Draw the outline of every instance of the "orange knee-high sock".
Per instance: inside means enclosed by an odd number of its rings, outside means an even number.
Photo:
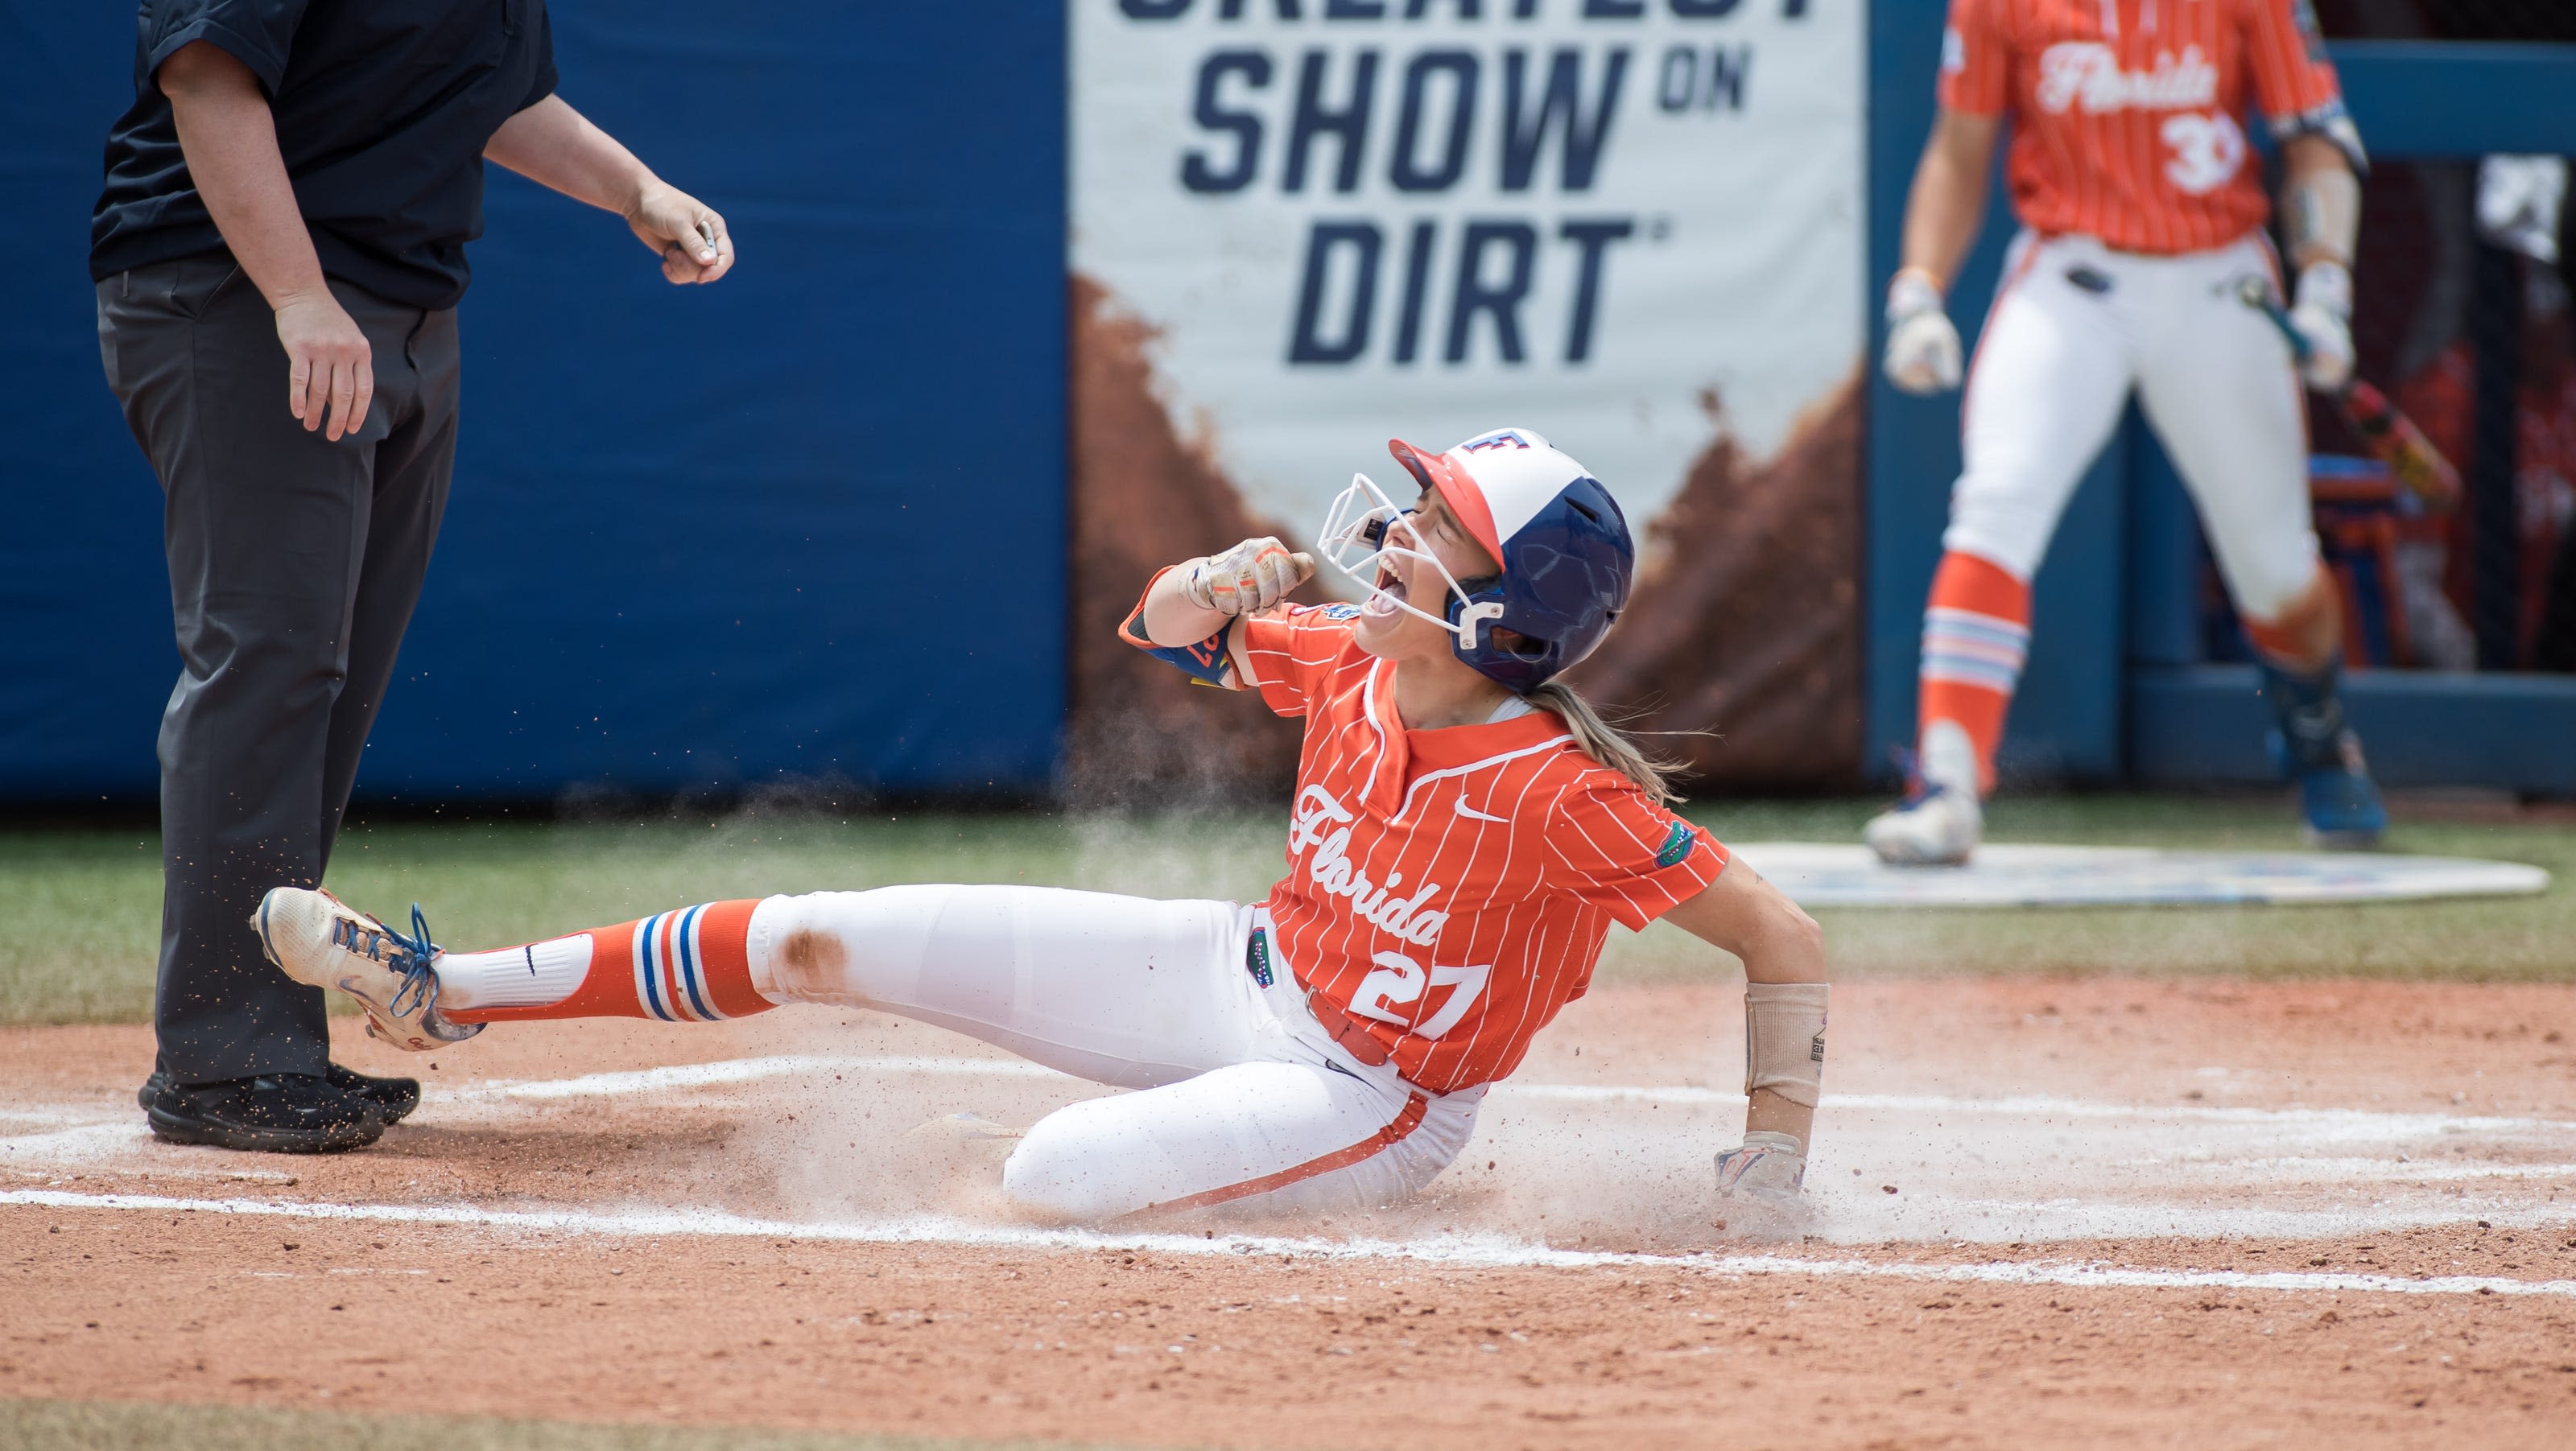
[[[1980,792],[1992,791],[1995,759],[2005,717],[2026,657],[2031,612],[2029,586],[1993,562],[1953,550],[1943,555],[1932,585],[1922,633],[1917,734],[1939,721],[1951,721],[1963,728],[1977,751]]]
[[[460,1022],[623,1016],[678,1022],[719,1021],[764,1011],[776,1005],[753,988],[748,959],[748,929],[757,900],[731,900],[702,905],[534,944],[486,952],[444,953],[437,959],[441,1015]]]

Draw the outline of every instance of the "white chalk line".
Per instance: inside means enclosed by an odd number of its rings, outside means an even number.
[[[2123,1202],[2063,1197],[2033,1200],[1929,1197],[1893,1211],[1895,1216],[1857,1225],[1836,1222],[1834,1203],[1810,1190],[1809,1201],[1819,1208],[1819,1226],[1811,1235],[1853,1245],[1888,1241],[1968,1243],[2177,1238],[2200,1240],[2261,1239],[2304,1241],[2391,1234],[2414,1229],[2459,1229],[2474,1222],[2482,1228],[2560,1232],[2576,1225],[2576,1203],[2562,1205],[2454,1200],[2430,1207],[2406,1207],[2377,1202],[2365,1208],[2270,1209],[2242,1203],[2205,1207],[2167,1202]],[[1910,1233],[1891,1232],[1906,1226],[1922,1227]],[[1841,1208],[1856,1210],[1862,1206],[1846,1200]]]
[[[1830,1109],[1926,1114],[1953,1112],[2036,1118],[2161,1118],[2184,1122],[2345,1127],[2390,1134],[2576,1132],[2576,1119],[2436,1114],[2343,1109],[2131,1104],[2036,1095],[1972,1098],[1941,1095],[1837,1093],[1827,1091],[1826,1104]],[[1039,1064],[1018,1059],[969,1057],[780,1055],[546,1080],[494,1080],[445,1092],[450,1100],[537,1100],[624,1095],[746,1083],[773,1077],[826,1072],[1078,1080]],[[1494,1087],[1493,1097],[1581,1103],[1654,1101],[1725,1108],[1743,1105],[1743,1094],[1693,1085],[1595,1085],[1504,1081]]]
[[[163,1164],[149,1166],[119,1167],[102,1166],[92,1163],[73,1171],[59,1165],[41,1169],[0,1165],[0,1172],[21,1180],[40,1180],[48,1184],[96,1179],[141,1179],[147,1181],[165,1179],[207,1181],[253,1186],[290,1186],[302,1182],[299,1175],[266,1171],[176,1168]]]
[[[982,1225],[931,1216],[878,1222],[820,1223],[756,1219],[706,1209],[604,1213],[568,1210],[509,1211],[457,1206],[372,1205],[0,1189],[0,1205],[166,1213],[187,1212],[310,1220],[457,1226],[637,1238],[704,1237],[1069,1252],[1109,1251],[1209,1258],[1268,1256],[1329,1260],[1404,1260],[1470,1268],[1666,1268],[1735,1276],[1780,1275],[2086,1288],[2217,1289],[2303,1293],[2535,1296],[2576,1299],[2576,1280],[2528,1280],[2489,1276],[2402,1277],[2343,1273],[2161,1270],[2066,1262],[1940,1264],[1766,1255],[1662,1254],[1565,1250],[1497,1237],[1445,1237],[1423,1241],[1345,1240],[1234,1234],[1210,1237]]]
[[[2218,1210],[2187,1204],[2075,1199],[1958,1199],[1937,1195],[1904,1205],[1904,1221],[1943,1227],[1938,1238],[2041,1239],[2264,1235],[2314,1238],[2491,1220],[2503,1226],[2538,1228],[2576,1222],[2576,1206],[2468,1200],[2414,1209],[2376,1201],[2367,1208],[2271,1209],[2243,1203]],[[2010,1115],[2028,1125],[2055,1117],[2154,1125],[2196,1121],[2281,1128],[2318,1146],[2467,1134],[2565,1138],[2576,1121],[2339,1110],[2124,1104],[2039,1096],[1981,1099],[1928,1095],[1834,1095],[1828,1114]],[[680,1092],[800,1074],[814,1078],[912,1074],[966,1078],[1080,1081],[1026,1060],[995,1057],[941,1056],[777,1055],[547,1080],[491,1080],[443,1089],[432,1097],[432,1117],[447,1104],[473,1119],[476,1109],[532,1108],[545,1101]],[[2266,1175],[2302,1176],[2304,1189],[2335,1183],[2419,1184],[2561,1180],[2571,1176],[2571,1165],[2397,1157],[2397,1162],[2273,1153],[2251,1161],[2200,1151],[2178,1158],[2149,1158],[2132,1164],[2206,1185],[2216,1178],[2251,1188]],[[0,1169],[60,1186],[69,1167],[148,1179],[164,1165],[109,1166],[150,1144],[146,1126],[119,1106],[22,1106],[19,1123],[45,1126],[32,1133],[0,1134]],[[1742,1097],[1695,1085],[1506,1084],[1500,1097],[1579,1104],[1658,1102],[1721,1109],[1742,1104]],[[1857,1223],[1823,1231],[1838,1240],[1867,1243],[1885,1234]]]
[[[80,1126],[100,1122],[110,1115],[108,1110],[97,1108],[79,1108],[54,1105],[0,1107],[0,1123],[63,1126]]]
[[[2140,1158],[2124,1161],[2121,1166],[2169,1174],[2184,1173],[2257,1184],[2294,1177],[2303,1185],[2334,1183],[2434,1183],[2491,1180],[2554,1179],[2576,1184],[2576,1164],[2412,1161],[2396,1163],[2376,1159],[2291,1156],[2239,1159],[2199,1159],[2185,1158]]]
[[[0,1138],[0,1153],[16,1158],[57,1161],[88,1160],[140,1143],[150,1136],[148,1128],[138,1114],[129,1112],[117,1118],[103,1120],[79,1127]]]

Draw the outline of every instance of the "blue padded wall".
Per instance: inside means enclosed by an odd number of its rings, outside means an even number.
[[[662,0],[554,0],[562,95],[730,219],[743,260],[712,289],[672,289],[621,223],[494,170],[462,323],[466,355],[463,444],[440,552],[358,788],[362,798],[544,797],[583,782],[652,792],[833,776],[899,789],[1031,788],[1050,779],[1064,702],[1064,13],[1038,0],[987,0],[972,6],[846,6],[795,0],[718,13]],[[133,7],[0,2],[0,191],[31,253],[0,282],[0,800],[144,799],[154,790],[153,731],[176,668],[158,540],[158,493],[100,378],[84,253],[103,137],[129,96]]]

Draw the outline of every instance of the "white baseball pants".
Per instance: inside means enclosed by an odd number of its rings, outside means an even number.
[[[1217,901],[1163,901],[1035,887],[922,885],[764,899],[750,918],[749,963],[753,986],[773,1001],[857,1006],[953,1029],[1072,1075],[1138,1091],[1075,1103],[1038,1122],[1004,1166],[1004,1190],[1027,1207],[1068,1220],[1099,1221],[1150,1208],[1184,1209],[1236,1202],[1259,1208],[1351,1209],[1398,1201],[1431,1181],[1467,1144],[1483,1088],[1433,1096],[1344,1052],[1317,1025],[1274,947],[1272,986],[1263,989],[1246,968],[1246,947],[1260,910]]]
[[[2111,436],[2133,387],[2197,507],[2222,576],[2241,614],[2254,621],[2274,621],[2311,583],[2319,567],[2308,493],[2304,402],[2288,345],[2268,319],[2238,298],[2239,281],[2260,276],[2278,287],[2275,259],[2258,233],[2214,250],[2164,257],[2116,252],[2085,236],[2041,238],[2025,231],[2015,242],[1967,380],[1963,409],[1964,470],[1955,487],[1944,548],[1981,556],[2028,582],[2081,475]]]

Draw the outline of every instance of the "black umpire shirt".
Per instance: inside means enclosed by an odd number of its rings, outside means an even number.
[[[106,182],[93,216],[92,277],[101,281],[130,268],[223,248],[223,241],[186,168],[169,102],[154,80],[160,65],[189,43],[207,41],[238,59],[260,80],[271,101],[282,158],[325,272],[397,303],[424,309],[452,307],[470,280],[464,245],[482,233],[482,150],[506,119],[550,95],[557,83],[544,0],[141,0],[134,104],[112,128],[106,150]]]

